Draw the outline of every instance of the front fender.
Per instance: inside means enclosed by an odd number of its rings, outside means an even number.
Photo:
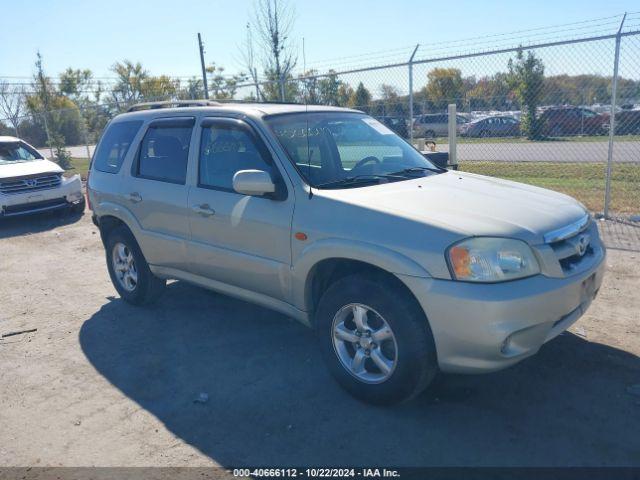
[[[329,238],[315,242],[304,249],[294,261],[292,268],[292,301],[297,308],[306,311],[310,311],[310,307],[307,303],[306,293],[309,276],[313,268],[321,261],[331,259],[341,259],[358,261],[372,265],[393,274],[427,278],[432,277],[425,268],[406,256],[397,252],[381,246],[365,242],[334,238]]]

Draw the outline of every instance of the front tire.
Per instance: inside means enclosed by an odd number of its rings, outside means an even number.
[[[411,295],[384,276],[355,274],[338,280],[325,291],[319,303],[316,314],[316,327],[322,353],[330,371],[343,388],[361,401],[378,405],[388,405],[406,401],[418,395],[430,384],[438,371],[434,340],[427,319]]]
[[[107,266],[112,282],[122,299],[134,305],[140,305],[152,303],[160,296],[166,284],[166,280],[156,277],[151,271],[134,237],[126,227],[118,227],[108,234],[105,244]]]

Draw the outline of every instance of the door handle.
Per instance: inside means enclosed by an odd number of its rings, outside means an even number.
[[[193,211],[198,214],[204,217],[209,217],[215,215],[215,210],[211,209],[209,205],[205,203],[206,204],[194,205],[192,208]]]
[[[129,194],[129,200],[133,203],[137,203],[141,201],[142,201],[142,199],[141,195],[137,192],[133,192]]]

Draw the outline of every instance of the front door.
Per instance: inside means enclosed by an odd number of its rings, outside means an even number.
[[[243,121],[229,118],[204,118],[198,130],[200,135],[196,184],[191,187],[189,194],[191,240],[188,250],[191,272],[205,277],[285,301],[289,299],[291,252],[291,225],[294,202],[292,189],[287,186],[269,150],[255,129]],[[251,169],[267,171],[278,186],[279,194],[267,197],[242,195],[234,191],[232,183],[235,172]]]

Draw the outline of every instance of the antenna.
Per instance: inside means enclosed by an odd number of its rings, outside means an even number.
[[[304,80],[303,81],[306,85],[307,94],[302,97],[304,97],[305,111],[305,116],[306,128],[305,135],[307,146],[308,175],[310,176],[311,168],[310,164],[311,162],[311,158],[309,140],[309,131],[308,108],[308,99],[310,95],[309,86],[309,82]],[[306,63],[305,40],[302,36],[302,43],[303,65],[303,75],[306,76]],[[313,192],[312,187],[313,186],[309,185],[309,199],[313,198]]]

